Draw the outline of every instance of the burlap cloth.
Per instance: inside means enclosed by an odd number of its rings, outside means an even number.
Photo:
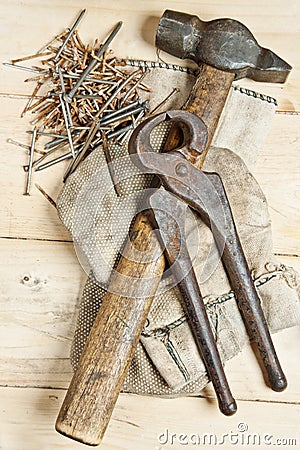
[[[244,251],[259,294],[270,330],[274,332],[300,323],[299,294],[299,280],[294,270],[278,262],[273,256],[270,218],[265,197],[251,172],[254,168],[258,153],[276,108],[276,101],[272,98],[235,86],[231,90],[203,169],[219,173],[225,186]],[[117,197],[113,188],[102,147],[96,149],[67,181],[57,203],[60,218],[73,236],[83,267],[90,274],[83,290],[70,360],[75,368],[95,317],[99,310],[111,270],[115,267],[120,251],[126,239],[131,220],[140,204],[140,193],[151,184],[151,177],[136,173],[127,158],[121,160],[127,153],[127,142],[122,145],[111,143],[110,148],[113,160],[122,162],[116,165],[116,174],[120,181],[121,196]],[[154,301],[122,390],[142,394],[168,396],[197,395],[209,381],[180,303],[180,295],[176,286],[168,289],[172,277],[165,278]],[[196,273],[206,305],[207,312],[223,362],[235,356],[249,341],[232,291],[214,245],[210,230],[191,212],[187,222],[187,238]],[[153,88],[150,98],[150,110],[162,101],[175,86],[180,91],[165,105],[165,109],[180,108],[189,94],[195,76],[186,73],[163,69],[152,69],[144,81]],[[163,125],[152,135],[152,144],[158,152],[163,144],[167,131],[167,126]]]

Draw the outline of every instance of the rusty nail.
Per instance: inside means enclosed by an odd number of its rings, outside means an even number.
[[[97,60],[93,59],[86,69],[85,70],[75,85],[67,95],[66,94],[67,101],[71,102],[72,99],[74,95],[75,95],[79,88],[82,83],[97,63]],[[112,32],[101,47],[97,54],[97,57],[100,58],[111,42],[120,29],[122,25],[122,22],[118,22],[118,23],[115,27]]]
[[[32,72],[35,73],[39,73],[39,74],[43,73],[47,73],[48,71],[48,69],[43,69],[45,70],[32,68],[30,67],[22,66],[10,63],[3,62],[5,63],[1,63],[5,66],[10,67],[21,70],[26,71]]]
[[[32,136],[31,146],[30,151],[28,168],[27,179],[26,183],[26,187],[24,195],[30,195],[30,188],[32,172],[33,160],[35,145],[36,140],[37,130],[38,129],[34,128]]]
[[[68,121],[67,112],[66,114],[66,109],[64,101],[62,94],[59,94],[59,98],[62,110],[65,123],[66,130],[68,137],[70,148],[74,159],[75,157],[75,152],[74,150],[72,138]]]
[[[78,25],[82,19],[86,11],[84,8],[80,13],[78,17],[71,28],[62,45],[59,49],[56,55],[53,60],[55,62],[57,62],[61,54],[65,47],[75,30]]]
[[[39,185],[36,182],[35,184],[36,188],[41,192],[44,197],[48,200],[50,204],[56,208],[56,203],[49,194],[47,194],[43,188]]]
[[[167,102],[174,94],[179,92],[179,90],[178,88],[174,88],[170,94],[160,103],[150,112],[151,115],[155,113],[167,103]]]

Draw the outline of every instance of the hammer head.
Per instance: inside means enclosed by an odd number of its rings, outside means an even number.
[[[176,11],[166,10],[160,20],[156,36],[156,46],[160,49],[182,59],[192,59],[198,64],[205,63],[221,70],[235,73],[235,79],[247,77],[259,81],[284,83],[292,67],[270,50],[260,46],[248,28],[238,21],[225,18],[206,22],[201,20],[196,16]]]

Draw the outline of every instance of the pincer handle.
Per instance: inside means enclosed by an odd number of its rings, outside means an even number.
[[[265,370],[269,386],[275,391],[279,392],[284,390],[287,386],[287,381],[278,359],[263,311],[260,300],[246,262],[238,236],[236,235],[232,237],[231,242],[226,243],[223,251],[222,260],[226,269],[232,288],[235,293],[237,304],[242,316],[250,339],[255,345],[259,353],[261,363]]]
[[[149,204],[152,209],[155,222],[159,230],[159,236],[165,251],[165,255],[181,293],[182,299],[182,306],[186,314],[187,319],[195,340],[196,345],[204,363],[208,376],[212,382],[217,396],[220,411],[226,415],[231,415],[236,412],[237,406],[230,389],[224,370],[213,332],[211,328],[200,289],[189,253],[185,237],[185,217],[186,205],[175,197],[167,192],[163,189],[159,189],[149,197]],[[181,160],[179,157],[179,165]]]
[[[214,185],[219,197],[222,201],[224,214],[226,221],[226,227],[215,226],[215,230],[214,237],[217,244],[222,243],[222,248],[219,248],[223,264],[236,298],[237,304],[241,314],[250,339],[255,345],[258,351],[260,358],[260,362],[265,370],[268,379],[268,383],[274,391],[283,391],[287,386],[287,381],[282,369],[274,347],[258,294],[251,276],[247,261],[237,232],[232,213],[221,179],[217,174],[211,173],[206,175]]]

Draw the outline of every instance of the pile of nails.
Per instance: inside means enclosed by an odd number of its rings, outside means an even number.
[[[92,46],[84,45],[78,33],[77,28],[86,10],[82,10],[71,28],[58,35],[33,55],[13,60],[3,65],[32,72],[35,76],[24,81],[37,83],[21,115],[31,112],[36,116],[30,123],[35,127],[27,133],[32,135],[30,147],[9,138],[8,142],[25,147],[29,152],[29,163],[23,168],[27,173],[25,196],[30,194],[32,171],[40,171],[69,158],[71,162],[64,177],[65,180],[89,153],[101,143],[107,145],[108,139],[116,139],[120,144],[124,142],[136,124],[147,112],[147,102],[142,102],[138,90],[151,91],[143,82],[147,69],[140,67],[127,73],[123,61],[116,58],[108,47],[123,23],[118,23],[102,45],[96,40]],[[18,63],[36,58],[40,65],[31,67],[23,66]],[[64,153],[53,159],[48,158],[52,153],[64,149]],[[42,135],[48,141],[40,148],[38,141]],[[35,153],[40,153],[39,157],[35,159]]]

